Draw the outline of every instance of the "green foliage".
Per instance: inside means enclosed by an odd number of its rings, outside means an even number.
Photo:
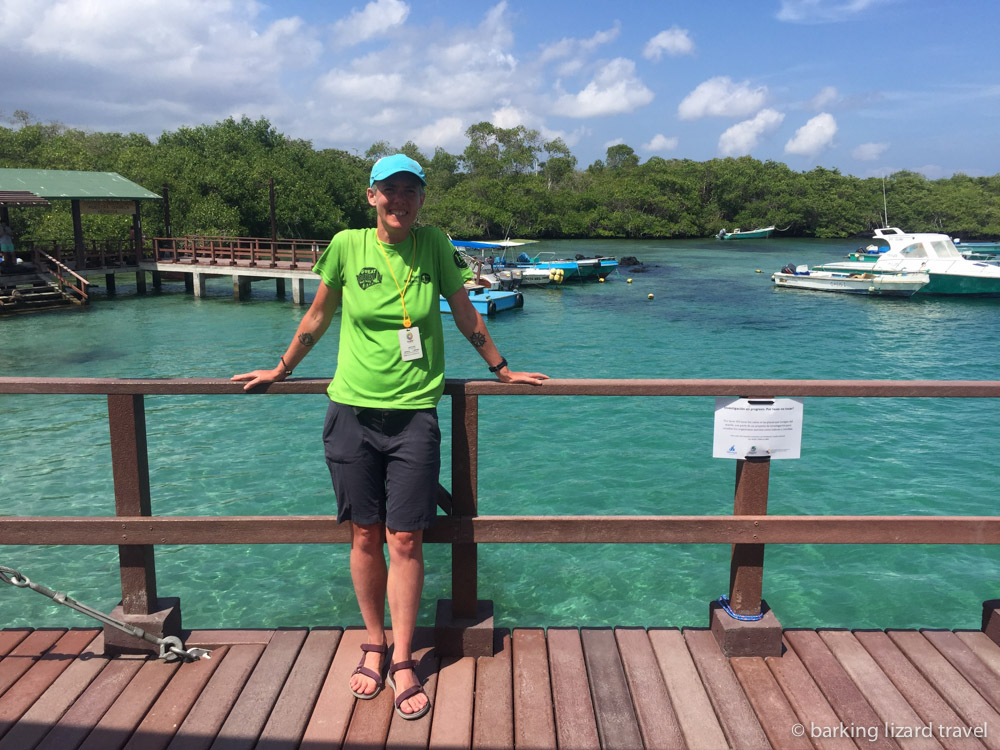
[[[0,131],[0,167],[113,171],[170,199],[171,233],[268,237],[271,233],[270,184],[274,185],[277,236],[324,240],[342,228],[372,226],[373,215],[365,195],[370,167],[380,157],[401,151],[423,164],[429,185],[421,219],[461,238],[558,237],[655,238],[713,236],[719,230],[774,225],[789,235],[824,237],[864,236],[884,223],[882,178],[858,178],[820,167],[801,174],[781,163],[744,157],[696,161],[653,157],[643,163],[626,143],[608,147],[606,157],[581,170],[567,144],[559,138],[543,142],[538,132],[524,127],[501,128],[484,121],[467,129],[468,145],[459,155],[437,148],[429,159],[412,141],[399,148],[378,140],[361,157],[336,149],[315,150],[309,141],[288,139],[264,119],[239,118],[164,133],[155,142],[141,134],[95,133],[35,122],[20,109]],[[889,222],[910,231],[941,231],[968,239],[1000,236],[1000,175],[976,178],[961,174],[934,181],[904,170],[884,180]],[[15,236],[24,239],[65,239],[73,234],[69,203],[57,201],[49,208],[11,209],[10,214]],[[90,237],[126,238],[131,227],[130,216],[83,216],[85,234]],[[165,236],[168,230],[160,207],[147,202],[142,213],[146,236]]]

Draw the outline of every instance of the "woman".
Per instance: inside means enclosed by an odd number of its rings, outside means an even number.
[[[336,374],[327,392],[331,399],[324,429],[325,452],[337,500],[338,522],[352,522],[351,575],[367,635],[359,665],[351,677],[350,690],[360,699],[373,699],[382,689],[387,650],[384,629],[385,602],[388,597],[394,639],[393,662],[388,669],[388,681],[395,693],[396,712],[408,721],[426,715],[431,706],[415,672],[411,652],[424,576],[423,531],[435,522],[441,438],[435,408],[444,390],[444,350],[439,295],[447,297],[457,327],[479,352],[491,370],[502,382],[541,385],[547,375],[509,370],[462,285],[473,275],[441,229],[413,226],[425,198],[425,176],[420,164],[401,153],[380,159],[372,168],[366,197],[376,212],[376,229],[348,230],[336,234],[314,269],[322,278],[315,298],[276,368],[235,375],[232,380],[246,381],[245,390],[287,378],[325,332],[339,306],[343,308]],[[389,566],[384,563],[383,543],[389,544]]]

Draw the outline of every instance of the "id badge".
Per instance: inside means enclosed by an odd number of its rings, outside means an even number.
[[[401,354],[402,361],[410,361],[419,359],[423,356],[419,330],[417,327],[403,328],[398,332]]]

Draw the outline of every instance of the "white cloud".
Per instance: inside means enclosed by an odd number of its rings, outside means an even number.
[[[494,110],[491,122],[497,127],[508,129],[516,127],[525,124],[527,113],[519,108],[508,105]]]
[[[435,148],[440,147],[447,149],[462,150],[468,142],[465,133],[466,128],[459,117],[446,117],[437,120],[411,133],[409,138],[423,150],[432,153]]]
[[[763,136],[774,131],[784,120],[785,115],[772,109],[763,109],[753,118],[736,124],[727,129],[720,137],[718,144],[719,153],[724,156],[740,156],[748,154],[759,142]]]
[[[840,97],[838,90],[832,86],[827,86],[822,89],[809,103],[810,108],[816,111],[823,111],[831,104],[838,101]]]
[[[554,103],[554,111],[558,114],[574,117],[592,117],[630,112],[651,102],[654,97],[653,92],[649,90],[635,74],[635,62],[624,58],[616,58],[601,68],[587,86],[575,95],[565,93]]]
[[[315,63],[322,51],[314,30],[297,17],[283,17],[269,23],[261,22],[257,2],[182,0],[137,3],[129,0],[35,0],[30,3],[0,2],[0,47],[3,51],[6,99],[43,120],[58,120],[69,126],[95,130],[144,132],[155,135],[178,126],[208,123],[230,116],[274,117],[292,106],[293,94],[283,86],[282,75]]]
[[[392,102],[397,101],[405,93],[403,75],[396,73],[361,73],[340,69],[333,69],[320,80],[319,84],[324,93],[337,98],[341,105],[345,100],[358,101],[371,101]]]
[[[250,4],[233,7],[228,3],[179,0],[169,3],[136,3],[129,0],[42,0],[20,7],[31,10],[18,15],[19,3],[5,3],[1,37],[7,56],[15,46],[30,53],[79,64],[125,76],[139,72],[130,66],[141,66],[142,74],[155,80],[190,79],[194,84],[200,79],[223,77],[236,84],[258,77],[261,71],[275,71],[298,60],[309,63],[318,55],[319,47],[306,31],[302,20],[296,17],[280,19],[260,32],[254,28],[255,8]]]
[[[372,0],[361,10],[353,9],[348,17],[339,20],[333,24],[334,39],[339,44],[350,46],[361,43],[377,36],[382,36],[404,23],[409,15],[410,7],[401,0]]]
[[[587,39],[564,38],[555,43],[547,43],[540,54],[540,62],[544,63],[552,60],[561,59],[592,53],[599,47],[615,40],[620,35],[621,27],[620,22],[616,21],[610,29],[596,32],[593,36]]]
[[[693,54],[695,47],[687,29],[682,29],[675,25],[659,33],[647,42],[642,54],[645,58],[653,60],[660,60],[664,53],[673,56]]]
[[[796,131],[795,136],[786,143],[784,150],[786,154],[792,154],[808,156],[813,156],[831,145],[837,130],[836,120],[832,115],[824,112],[814,117]]]
[[[703,82],[682,100],[678,108],[678,116],[684,120],[692,120],[707,116],[740,117],[749,115],[760,110],[766,102],[768,94],[767,87],[751,88],[747,81],[736,85],[729,77],[716,77]]]
[[[777,15],[777,20],[800,23],[817,23],[836,22],[849,20],[869,8],[887,0],[782,0],[780,9]]]
[[[641,146],[642,150],[649,152],[664,152],[671,151],[677,148],[679,141],[678,137],[667,137],[661,134],[656,134],[649,142]]]
[[[874,143],[859,144],[851,153],[852,157],[861,161],[874,161],[880,158],[882,154],[889,148],[889,143],[882,142]]]

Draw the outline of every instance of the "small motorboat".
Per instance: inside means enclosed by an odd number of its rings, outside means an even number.
[[[931,280],[926,273],[896,273],[878,274],[861,270],[855,271],[832,271],[817,269],[811,269],[804,265],[794,266],[790,264],[772,275],[772,281],[776,287],[883,296],[910,297]]]

